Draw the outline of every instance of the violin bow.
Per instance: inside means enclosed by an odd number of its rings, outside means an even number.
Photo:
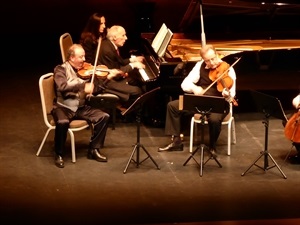
[[[227,69],[214,81],[203,91],[203,94],[207,92],[207,90],[211,88],[215,83],[221,79],[222,79],[222,78],[230,69],[232,67],[236,64],[237,64],[239,60],[240,60],[242,56],[240,57]]]
[[[98,42],[97,50],[94,64],[92,77],[91,82],[92,84],[94,80],[95,75],[94,77],[95,73],[97,64],[99,55],[100,48],[102,39],[102,38],[100,35]]]
[[[98,60],[99,53],[102,39],[101,34],[98,41],[98,43],[97,50],[94,64],[92,76],[91,82],[93,85],[95,74],[96,68]],[[89,96],[91,96],[93,91],[92,89]]]

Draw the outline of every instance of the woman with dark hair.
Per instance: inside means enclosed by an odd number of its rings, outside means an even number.
[[[98,13],[95,13],[89,17],[88,21],[81,34],[80,39],[80,43],[83,47],[86,53],[85,58],[87,63],[92,63],[90,64],[94,65],[97,51],[99,37],[105,38],[106,34],[106,20],[104,16]]]

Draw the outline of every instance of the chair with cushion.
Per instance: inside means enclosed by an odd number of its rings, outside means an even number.
[[[64,62],[66,61],[67,52],[69,48],[73,43],[73,41],[71,35],[69,33],[65,33],[61,35],[59,39],[60,49],[63,63]]]
[[[230,103],[230,110],[228,114],[224,119],[222,123],[222,127],[223,125],[227,125],[227,155],[231,155],[231,143],[236,144],[236,138],[235,125],[235,121],[233,115],[232,103],[231,105]],[[200,114],[196,114],[192,117],[190,127],[190,152],[194,151],[193,150],[194,129],[194,126],[201,123]],[[206,122],[205,120],[205,124],[208,124],[207,120]]]
[[[45,124],[48,129],[47,130],[36,154],[38,157],[48,136],[51,130],[55,130],[55,123],[51,115],[51,111],[53,107],[53,101],[55,97],[54,81],[53,77],[53,73],[49,73],[42,75],[39,80],[39,88],[42,108],[43,118]],[[84,130],[89,128],[90,126],[87,121],[83,120],[73,120],[70,124],[70,126],[68,130],[68,132],[70,136],[71,142],[72,162],[74,163],[76,162],[75,145],[75,139],[74,132]]]
[[[116,95],[108,93],[104,93],[100,94],[96,95],[98,96],[94,96],[89,100],[91,100],[90,105],[97,108],[104,109],[108,110],[108,112],[112,117],[112,127],[113,131],[115,129],[116,117],[116,110],[117,102],[119,101],[119,97]],[[69,33],[65,33],[60,36],[59,41],[62,59],[63,62],[65,62],[67,58],[67,54],[68,50],[73,43],[71,35]]]

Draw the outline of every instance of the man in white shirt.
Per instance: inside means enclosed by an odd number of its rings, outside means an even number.
[[[200,53],[202,60],[198,62],[183,81],[181,87],[184,92],[200,96],[203,95],[225,97],[230,102],[234,101],[235,92],[236,86],[235,82],[236,76],[234,69],[224,62],[219,58],[215,49],[212,45],[204,45],[200,51]],[[181,129],[180,122],[181,124],[181,115],[188,112],[184,110],[179,110],[179,100],[175,100],[168,103],[167,108],[165,131],[165,135],[172,135],[172,142],[166,146],[158,149],[159,152],[170,151],[183,151],[183,144],[180,137]],[[216,143],[221,131],[221,124],[226,115],[227,114],[209,113],[207,117],[209,128],[209,146],[208,146],[213,157],[216,157]],[[218,88],[219,82],[212,83],[221,75],[226,79],[226,83],[228,83],[228,87],[224,87]],[[222,70],[218,69],[222,68]]]

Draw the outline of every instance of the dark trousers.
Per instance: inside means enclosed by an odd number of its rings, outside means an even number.
[[[59,155],[64,155],[65,151],[65,144],[67,136],[69,125],[72,120],[77,119],[87,120],[88,122],[93,124],[93,133],[90,140],[89,147],[93,149],[95,148],[99,149],[103,146],[105,138],[109,119],[110,115],[98,109],[93,108],[89,106],[84,106],[80,108],[75,112],[74,112],[67,108],[59,106],[55,106],[52,111],[52,115],[56,124],[55,135],[54,139],[55,143],[55,153]]]
[[[126,102],[130,99],[135,99],[140,96],[143,92],[141,88],[137,86],[132,85],[128,83],[127,79],[122,79],[117,81],[113,80],[107,83],[107,88],[105,91],[105,92],[117,95],[120,99],[121,102]]]
[[[179,110],[179,100],[176,100],[168,102],[167,107],[166,119],[165,132],[166,135],[170,135],[179,136],[181,132],[181,116],[188,113],[192,114],[192,112],[184,110]],[[208,115],[207,113],[207,118],[209,129],[209,148],[211,148],[216,149],[216,143],[220,134],[223,119],[226,117],[226,114],[213,113],[209,113]]]

